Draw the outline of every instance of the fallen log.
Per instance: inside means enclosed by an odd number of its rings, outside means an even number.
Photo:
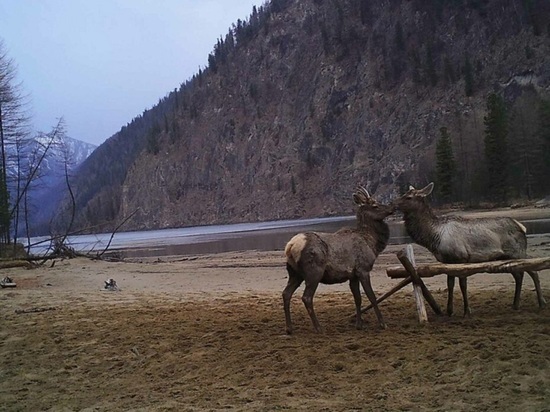
[[[32,263],[26,260],[0,260],[0,269],[5,269],[19,267],[24,267],[29,268],[29,269],[33,267]]]
[[[55,307],[31,307],[33,308],[21,309],[16,309],[15,312],[17,314],[38,313],[48,311],[57,310],[57,308]]]
[[[417,266],[416,271],[421,278],[426,277],[433,277],[437,275],[444,274],[457,277],[467,277],[477,273],[505,273],[531,271],[538,271],[546,269],[550,269],[550,258],[530,258],[528,259],[522,259],[460,264],[449,264],[435,263]],[[406,278],[410,276],[409,272],[402,266],[396,266],[387,268],[387,275],[392,279]]]

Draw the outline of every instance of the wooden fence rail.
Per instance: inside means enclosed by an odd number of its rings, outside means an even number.
[[[416,267],[416,271],[420,277],[432,277],[441,274],[445,274],[457,277],[467,277],[479,273],[510,273],[516,271],[538,271],[550,268],[550,258],[531,258],[525,259],[495,261],[479,263],[457,264],[448,264],[436,263],[424,265]],[[410,276],[409,272],[403,267],[397,266],[387,268],[387,275],[391,278],[406,278]]]
[[[538,271],[550,268],[550,258],[535,258],[460,264],[449,264],[435,263],[417,266],[416,267],[413,248],[410,244],[396,254],[403,266],[389,267],[386,274],[391,278],[404,280],[376,300],[380,303],[410,283],[413,283],[413,293],[415,297],[417,312],[420,324],[428,321],[424,300],[428,302],[433,311],[438,315],[442,313],[437,303],[422,280],[422,278],[433,277],[442,274],[458,277],[467,277],[479,273],[509,273],[519,271]],[[372,304],[362,309],[364,313],[372,308]]]

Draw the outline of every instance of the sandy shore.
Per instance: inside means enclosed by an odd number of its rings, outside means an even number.
[[[538,310],[531,278],[525,277],[520,311],[512,311],[513,280],[510,275],[475,275],[469,282],[473,318],[430,316],[429,326],[418,326],[410,285],[380,305],[389,329],[379,330],[372,312],[366,313],[366,329],[358,332],[350,321],[354,303],[348,285],[320,286],[314,304],[325,333],[314,334],[298,290],[292,304],[296,334],[286,337],[280,294],[287,280],[282,251],[263,252],[249,251],[223,254],[165,258],[116,263],[83,259],[63,260],[31,270],[19,268],[0,271],[0,277],[11,276],[17,283],[17,288],[0,290],[1,325],[0,330],[0,410],[172,410],[176,411],[229,410],[267,411],[272,410],[416,410],[519,410],[540,411],[550,409],[550,310]],[[378,296],[398,283],[385,275],[386,267],[400,264],[394,255],[402,246],[391,246],[379,257],[371,278]],[[529,252],[532,257],[550,256],[550,237],[530,238]],[[446,279],[442,276],[426,281],[441,306],[445,305]],[[540,274],[546,299],[550,302],[550,270]],[[434,261],[430,254],[416,245],[417,263]],[[122,291],[103,291],[104,280],[114,278]],[[462,300],[456,290],[456,313],[461,313]],[[43,312],[20,313],[37,308]]]

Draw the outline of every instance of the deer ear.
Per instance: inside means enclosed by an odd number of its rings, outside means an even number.
[[[432,182],[427,185],[427,186],[420,190],[419,190],[417,194],[421,196],[425,197],[431,194],[433,190],[434,187],[434,183]]]
[[[358,193],[354,193],[352,197],[353,197],[353,200],[355,204],[359,205],[363,204],[363,201],[362,203],[361,198],[359,194]]]

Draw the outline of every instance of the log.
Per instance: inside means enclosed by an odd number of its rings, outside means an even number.
[[[0,260],[0,269],[5,269],[10,268],[21,267],[32,268],[33,266],[29,261],[25,260]]]
[[[406,249],[403,250],[397,253],[397,257],[403,265],[407,272],[410,276],[414,284],[418,285],[420,288],[424,297],[429,304],[432,309],[437,315],[441,315],[442,311],[434,298],[418,274],[413,262],[414,262],[414,254],[413,249],[411,245],[407,245]]]
[[[376,300],[377,304],[381,303],[383,301],[401,289],[413,281],[411,277],[407,277],[394,287]],[[361,312],[364,313],[371,309],[374,305],[370,304],[369,305],[361,309]],[[353,320],[355,320],[355,315],[353,315]]]
[[[422,289],[420,285],[422,282],[420,278],[417,274],[415,268],[415,259],[413,250],[412,245],[408,244],[405,249],[398,253],[398,258],[408,270],[407,271],[411,278],[413,283],[413,292],[415,299],[419,323],[426,323],[428,319],[425,306]]]
[[[6,277],[1,280],[0,281],[0,286],[3,288],[12,288],[17,286],[15,282],[10,277]]]
[[[522,259],[460,264],[450,264],[436,263],[418,266],[416,269],[417,274],[422,278],[431,277],[442,274],[458,277],[467,277],[477,273],[506,273],[526,271],[538,271],[546,269],[550,269],[550,258],[532,258],[528,259]],[[391,278],[396,279],[410,277],[409,273],[405,268],[396,266],[387,268],[387,275]]]

